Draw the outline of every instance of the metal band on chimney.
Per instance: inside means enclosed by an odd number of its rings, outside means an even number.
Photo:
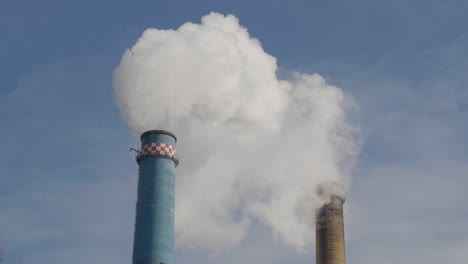
[[[176,154],[176,150],[172,145],[165,143],[150,143],[142,146],[142,149],[140,153],[137,157],[138,162],[144,158],[148,156],[162,156],[171,159],[175,162],[176,167],[177,166],[179,162],[178,156]]]

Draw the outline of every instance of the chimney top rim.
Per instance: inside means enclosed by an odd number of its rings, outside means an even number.
[[[165,134],[170,136],[174,138],[177,143],[177,138],[175,134],[171,132],[164,130],[149,130],[147,131],[142,133],[140,137],[140,140],[142,140],[145,135],[150,134],[154,134],[152,133],[159,134]]]

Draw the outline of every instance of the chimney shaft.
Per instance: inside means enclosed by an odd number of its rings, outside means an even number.
[[[141,135],[141,151],[137,157],[137,161],[139,166],[138,189],[133,252],[133,264],[158,264],[162,263],[169,264],[174,264],[174,209],[175,201],[174,197],[175,187],[175,171],[178,161],[175,151],[176,138],[174,134],[161,130],[152,130],[146,132]]]
[[[328,202],[317,211],[316,220],[316,264],[346,264],[345,253],[344,226],[343,211],[344,198],[333,193],[329,198]]]

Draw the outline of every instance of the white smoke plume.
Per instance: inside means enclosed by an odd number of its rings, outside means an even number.
[[[149,129],[164,129],[174,132],[178,137],[177,151],[181,161],[177,168],[176,189],[176,246],[216,250],[232,247],[243,239],[252,223],[260,223],[270,227],[276,240],[302,250],[314,241],[314,212],[323,201],[314,190],[323,182],[339,182],[349,187],[349,169],[357,153],[357,146],[353,138],[352,128],[346,120],[346,106],[349,101],[341,89],[327,84],[320,75],[295,73],[290,80],[278,80],[276,59],[264,51],[259,41],[251,36],[235,16],[212,13],[202,18],[201,24],[185,23],[176,30],[147,29],[133,47],[125,52],[114,74],[115,96],[123,117],[137,136]]]

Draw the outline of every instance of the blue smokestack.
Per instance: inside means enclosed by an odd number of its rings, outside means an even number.
[[[174,197],[175,187],[175,168],[179,162],[175,152],[176,136],[169,132],[161,130],[152,130],[146,132],[141,135],[141,151],[137,158],[139,166],[138,195],[136,209],[136,217],[133,256],[133,264],[174,264],[174,209],[175,201]]]

